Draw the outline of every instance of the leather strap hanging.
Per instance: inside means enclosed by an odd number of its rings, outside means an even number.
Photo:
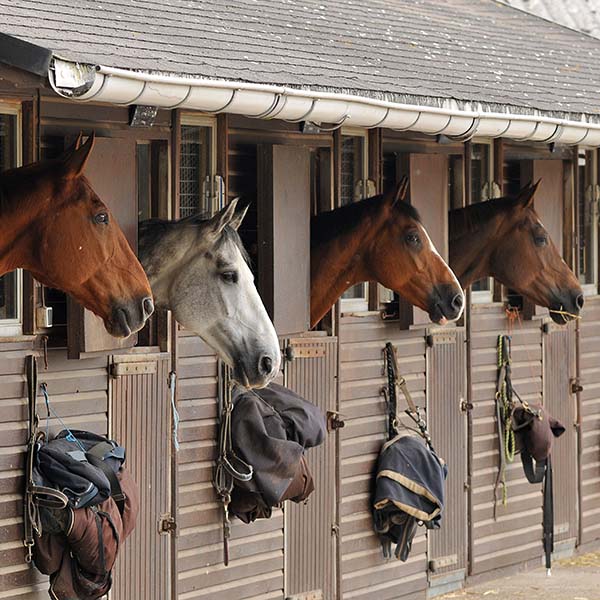
[[[401,390],[408,408],[403,412],[418,426],[418,432],[424,439],[431,451],[435,453],[432,443],[430,434],[427,429],[426,421],[422,417],[420,408],[416,406],[409,392],[406,380],[400,375],[399,370],[396,349],[392,343],[388,341],[384,349],[384,355],[385,365],[388,381],[388,385],[382,389],[382,393],[385,397],[388,409],[388,439],[390,440],[397,436],[399,432],[399,425],[397,411],[397,387]]]
[[[235,479],[248,482],[253,477],[253,468],[234,453],[233,449],[231,427],[231,413],[233,408],[232,399],[232,384],[228,368],[222,364],[220,380],[221,384],[220,395],[221,400],[219,408],[219,440],[218,449],[219,453],[214,475],[213,484],[223,508],[222,518],[223,528],[223,561],[226,567],[229,563],[229,544],[230,530],[229,507]]]

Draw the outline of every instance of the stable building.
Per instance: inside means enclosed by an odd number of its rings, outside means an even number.
[[[508,501],[493,519],[494,487],[499,460],[494,405],[498,334],[510,332],[513,340],[513,383],[524,400],[541,403],[567,426],[554,452],[556,554],[563,556],[600,543],[600,314],[598,224],[600,120],[600,41],[492,0],[457,0],[442,7],[432,0],[330,1],[200,3],[175,0],[119,3],[19,0],[2,5],[0,22],[0,163],[3,169],[59,155],[81,133],[96,133],[96,146],[85,171],[97,194],[108,204],[135,250],[138,222],[152,216],[171,219],[216,210],[237,195],[252,206],[239,232],[253,261],[259,291],[278,332],[285,358],[280,380],[329,414],[330,430],[325,445],[308,453],[317,486],[307,505],[284,506],[266,521],[233,524],[229,567],[222,565],[221,509],[212,486],[221,370],[210,347],[162,313],[143,332],[122,342],[108,336],[99,321],[58,290],[46,289],[26,273],[16,272],[0,279],[0,552],[0,598],[45,599],[47,583],[23,558],[22,499],[27,421],[25,355],[38,353],[53,406],[69,426],[116,437],[128,450],[128,464],[144,494],[138,526],[121,555],[111,596],[115,600],[365,599],[426,598],[528,564],[539,565],[542,554],[542,487],[527,483],[518,461],[507,468]],[[350,288],[316,329],[309,329],[310,216],[388,190],[405,174],[410,178],[410,198],[440,252],[448,258],[448,210],[517,192],[522,185],[541,178],[535,208],[586,293],[582,319],[558,327],[543,310],[487,278],[472,285],[463,321],[441,328],[392,292],[370,281]],[[447,508],[441,530],[419,532],[407,563],[384,559],[371,523],[370,500],[374,465],[387,431],[382,350],[389,340],[397,347],[400,367],[415,401],[424,408],[437,450],[449,465]],[[173,448],[170,373],[176,372],[180,450]],[[52,307],[53,324],[39,319],[38,307]],[[520,307],[520,321],[507,318],[507,304]]]

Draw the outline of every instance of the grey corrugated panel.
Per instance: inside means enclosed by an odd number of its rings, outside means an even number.
[[[473,510],[471,528],[473,539],[473,555],[472,574],[478,574],[495,568],[516,564],[522,560],[542,555],[541,500],[540,486],[529,484],[525,478],[518,457],[506,470],[508,501],[506,506],[498,503],[498,521],[493,520],[493,490],[498,467],[498,444],[495,428],[490,428],[490,420],[495,422],[495,407],[494,400],[497,372],[497,338],[499,334],[509,332],[504,308],[500,305],[476,306],[472,310],[472,327],[475,332],[472,349],[472,357],[477,358],[473,371],[473,388],[474,416],[477,420],[473,438],[473,469],[471,493]],[[539,322],[526,321],[521,324],[515,322],[512,332],[513,384],[523,399],[540,403],[542,398],[542,334]],[[530,520],[531,511],[536,511],[537,516]]]
[[[562,422],[566,429],[564,434],[555,441],[552,454],[552,460],[554,483],[554,536],[556,542],[577,537],[577,511],[578,495],[577,472],[577,432],[574,426],[577,420],[576,397],[571,392],[571,381],[575,376],[575,336],[574,321],[568,325],[562,327],[549,325],[549,333],[544,336],[544,406],[550,414]]]
[[[442,332],[432,335],[433,345],[427,350],[427,392],[428,426],[438,455],[443,458],[448,466],[448,476],[446,484],[446,502],[441,529],[428,532],[429,546],[429,561],[455,556],[457,561],[448,566],[435,569],[435,575],[466,568],[467,530],[467,498],[465,484],[467,479],[466,464],[466,413],[461,410],[461,400],[466,400],[466,347],[464,330],[458,328],[454,331]]]
[[[587,542],[600,538],[600,362],[597,355],[600,336],[600,297],[586,298],[586,306],[580,326],[581,334],[581,353],[580,357],[581,371],[581,382],[584,389],[581,395],[582,422],[581,431],[582,440],[581,471],[582,514],[580,515],[582,528],[582,542]]]
[[[115,570],[114,584],[111,596],[114,600],[128,600],[134,597],[142,597],[146,600],[162,600],[168,597],[170,590],[170,537],[158,534],[158,525],[162,515],[170,514],[170,494],[171,410],[167,381],[171,359],[167,357],[158,359],[156,374],[126,375],[114,379],[112,386],[110,419],[112,436],[127,448],[127,467],[140,489],[140,508],[137,525],[130,537],[121,549]]]
[[[422,330],[401,331],[396,323],[385,323],[377,315],[366,317],[342,317],[339,328],[341,369],[340,376],[341,395],[340,410],[346,425],[340,432],[340,464],[341,472],[340,525],[342,599],[385,600],[407,595],[413,598],[423,597],[427,586],[426,571],[426,548],[424,532],[418,532],[408,563],[383,558],[378,538],[373,532],[370,505],[370,488],[377,458],[382,444],[387,438],[386,407],[380,392],[386,381],[383,371],[383,348],[388,340],[397,347],[401,374],[407,379],[409,388],[417,404],[425,407],[425,342]]]
[[[177,338],[178,408],[180,415],[180,450],[178,454],[178,488],[179,498],[177,510],[178,534],[177,540],[178,592],[180,600],[239,600],[264,593],[270,594],[280,590],[283,594],[283,516],[281,511],[274,511],[273,518],[248,525],[233,519],[230,539],[231,561],[228,567],[222,566],[222,510],[211,484],[216,453],[217,379],[217,360],[209,347],[196,336],[181,330]]]
[[[32,342],[0,343],[0,397],[2,401],[0,424],[0,455],[2,459],[0,469],[0,543],[2,547],[0,562],[3,566],[3,573],[0,577],[0,598],[39,600],[47,597],[46,577],[25,563],[22,541],[22,500],[24,456],[27,432],[27,401],[25,397],[25,383],[24,356],[31,351]],[[61,415],[68,426],[92,430],[101,433],[106,433],[107,387],[106,357],[76,361],[67,361],[65,350],[49,350],[49,370],[43,368],[43,360],[39,359],[39,382],[47,381],[53,408]],[[41,426],[45,428],[43,400],[39,397],[37,408],[42,418]],[[54,417],[50,422],[50,433],[59,431],[62,427]],[[7,351],[8,360],[3,361],[3,351]]]
[[[285,510],[286,583],[285,596],[321,590],[324,598],[334,598],[336,575],[336,540],[334,535],[336,490],[335,474],[336,444],[336,432],[329,432],[322,446],[307,451],[307,459],[314,480],[315,490],[306,504],[286,503]],[[336,410],[337,338],[307,338],[289,341],[292,346],[296,343],[322,349],[325,355],[321,357],[297,358],[285,366],[285,377],[286,385],[319,407],[324,412]]]

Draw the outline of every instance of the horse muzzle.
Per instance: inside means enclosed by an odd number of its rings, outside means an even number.
[[[555,293],[554,298],[549,307],[550,316],[556,324],[563,325],[574,319],[578,318],[583,307],[584,303],[584,298],[582,290],[577,288],[560,293]]]
[[[108,332],[115,337],[124,338],[142,329],[146,321],[154,313],[154,304],[152,298],[148,296],[126,303],[119,303],[114,305],[112,311],[110,320],[104,322]]]
[[[429,298],[428,304],[429,308],[428,313],[431,320],[437,324],[444,325],[461,317],[464,307],[464,295],[463,290],[454,285],[448,284],[442,284],[435,287]]]
[[[280,352],[275,353],[264,351],[251,358],[246,357],[235,360],[233,370],[233,377],[236,382],[247,388],[262,388],[267,386],[276,376],[279,371],[281,359]]]

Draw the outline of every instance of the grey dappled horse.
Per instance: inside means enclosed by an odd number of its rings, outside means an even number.
[[[171,310],[176,320],[187,329],[194,332],[213,348],[220,358],[233,367],[235,381],[247,387],[264,387],[274,378],[280,368],[280,351],[277,335],[254,284],[253,275],[248,265],[248,259],[237,231],[246,213],[247,208],[236,212],[237,199],[209,219],[196,215],[177,221],[153,219],[140,223],[139,258],[148,276],[157,306]]]

